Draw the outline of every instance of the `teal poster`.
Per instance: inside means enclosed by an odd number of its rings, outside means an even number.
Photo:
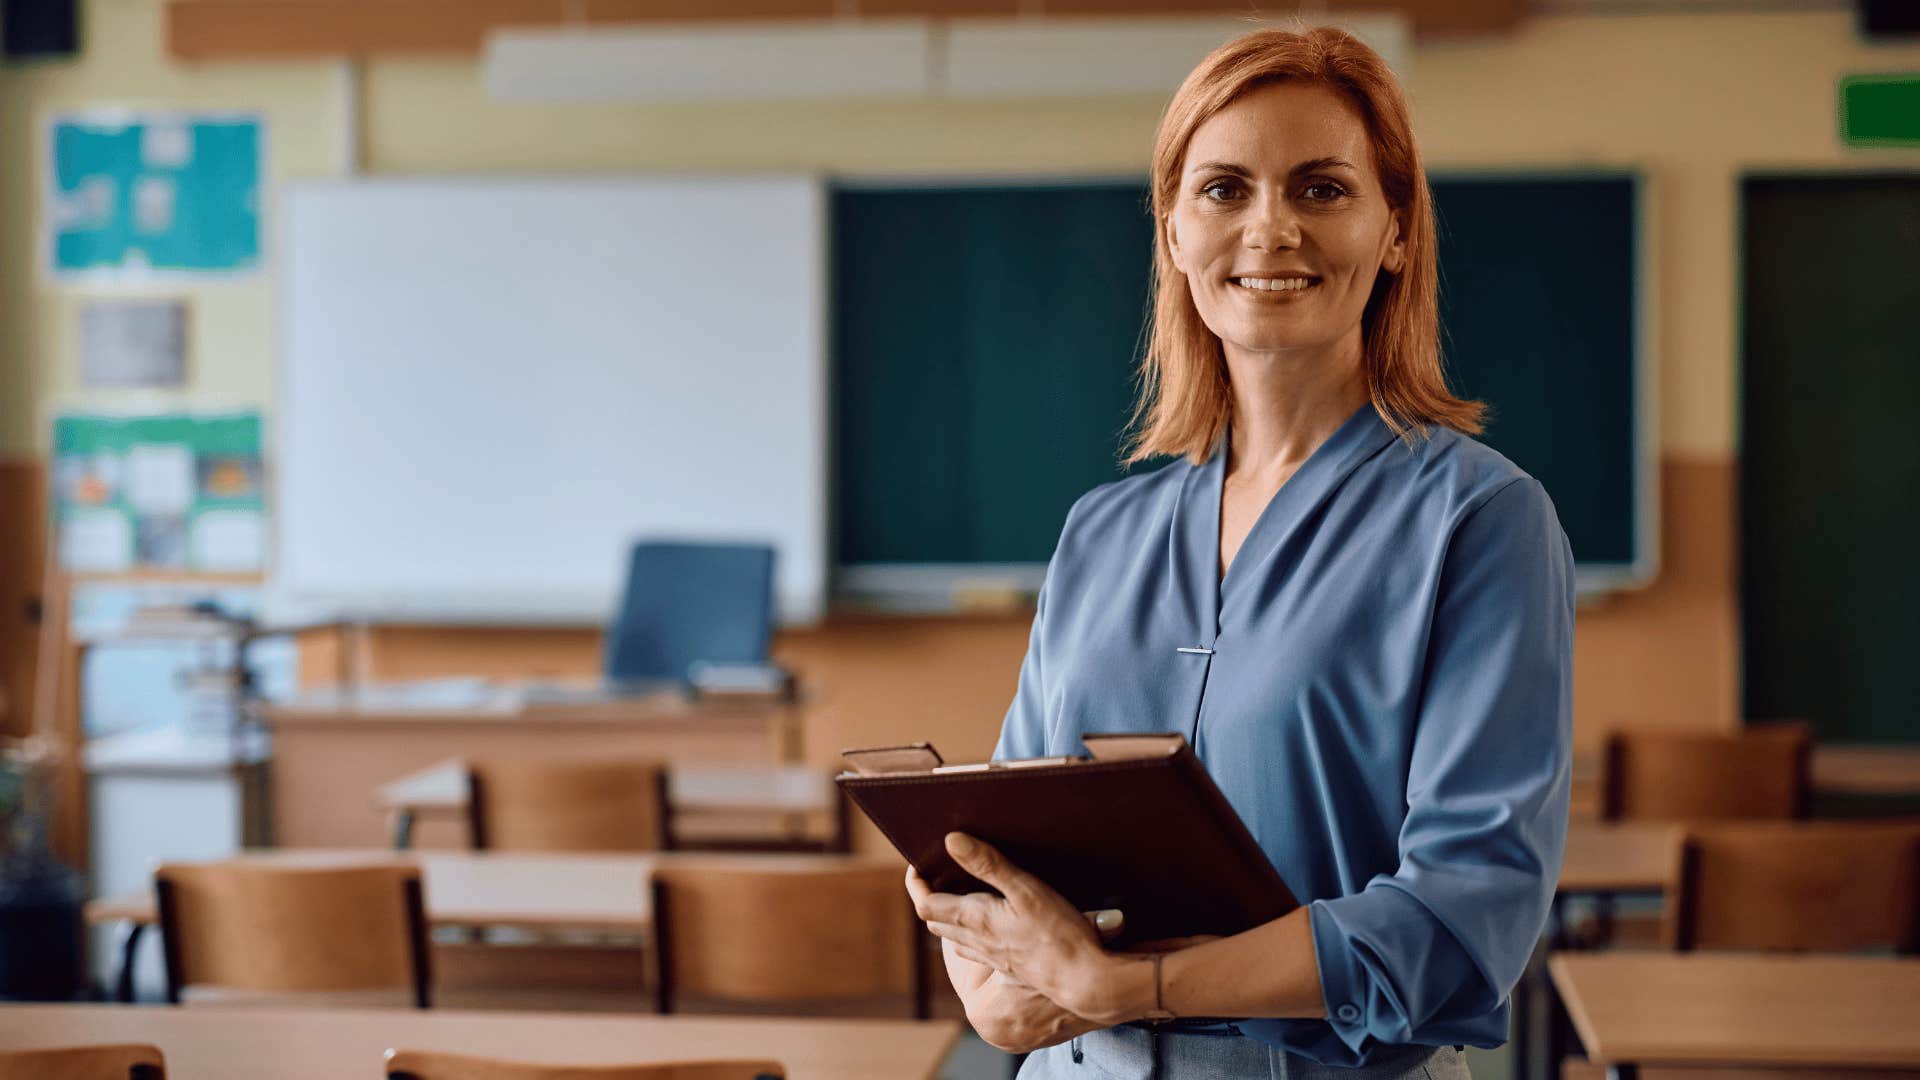
[[[97,113],[56,116],[50,126],[52,175],[45,214],[51,270],[59,278],[137,279],[150,276],[225,275],[254,271],[260,262],[260,165],[263,124],[254,116],[152,113]]]

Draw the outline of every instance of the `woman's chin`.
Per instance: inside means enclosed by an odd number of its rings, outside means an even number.
[[[1315,328],[1309,327],[1264,325],[1257,327],[1245,327],[1240,333],[1220,335],[1223,343],[1231,349],[1247,353],[1297,353],[1323,350],[1335,344],[1340,335],[1315,332]]]

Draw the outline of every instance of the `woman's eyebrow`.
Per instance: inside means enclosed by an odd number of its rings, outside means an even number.
[[[1322,157],[1308,160],[1297,165],[1291,170],[1293,175],[1337,169],[1343,169],[1354,172],[1358,172],[1357,167],[1342,159],[1331,157]]]
[[[1198,165],[1191,171],[1198,173],[1220,172],[1251,179],[1253,173],[1245,167],[1236,163],[1224,161],[1208,161]]]

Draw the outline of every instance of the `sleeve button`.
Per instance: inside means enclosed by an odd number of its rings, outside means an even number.
[[[1336,1010],[1337,1019],[1351,1023],[1359,1019],[1360,1011],[1356,1006],[1350,1003],[1345,1003],[1338,1006]]]

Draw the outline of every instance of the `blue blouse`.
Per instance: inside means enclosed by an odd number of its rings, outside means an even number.
[[[1570,786],[1573,563],[1569,546],[1544,488],[1491,448],[1444,428],[1410,444],[1396,437],[1370,405],[1353,414],[1284,484],[1257,520],[1223,579],[1217,571],[1224,450],[1199,467],[1182,461],[1091,490],[1072,507],[1046,576],[1017,690],[994,755],[998,758],[1080,753],[1083,733],[1181,731],[1297,897],[1309,908],[1328,1020],[1242,1020],[1242,1032],[1327,1065],[1365,1065],[1378,1044],[1499,1045],[1508,1037],[1509,998],[1543,926],[1562,860]]]

